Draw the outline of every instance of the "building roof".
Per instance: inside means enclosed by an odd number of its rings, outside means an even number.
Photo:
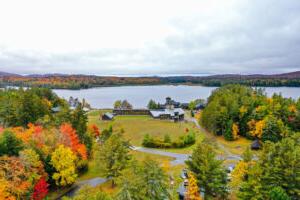
[[[111,113],[108,112],[104,114],[103,115],[111,119],[115,118],[113,117],[115,116]]]
[[[172,109],[168,109],[154,110],[150,110],[151,115],[154,117],[158,117],[162,115],[171,115],[169,116],[174,117],[176,112],[178,112],[178,115],[183,115],[184,113],[183,109],[179,108],[176,108]]]
[[[89,108],[85,107],[84,106],[83,111],[85,111],[86,112],[90,110]]]

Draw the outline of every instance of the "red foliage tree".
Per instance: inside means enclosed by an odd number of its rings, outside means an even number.
[[[94,137],[99,137],[100,136],[100,132],[98,127],[94,124],[90,127],[92,128],[92,133]]]
[[[74,153],[79,154],[83,159],[87,159],[87,153],[85,145],[80,143],[80,142],[77,135],[75,130],[74,130],[70,124],[64,123],[66,124],[62,124],[60,128],[60,132],[65,136],[66,136],[66,140],[64,141],[65,145],[70,147]]]
[[[47,196],[48,192],[48,184],[45,179],[45,178],[41,177],[43,178],[40,178],[38,182],[35,184],[32,196],[32,200],[42,200]]]

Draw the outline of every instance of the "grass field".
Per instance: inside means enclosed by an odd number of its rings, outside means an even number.
[[[130,153],[133,157],[134,160],[138,161],[142,161],[148,158],[157,161],[166,172],[168,176],[172,176],[174,179],[174,186],[171,192],[176,198],[176,191],[179,185],[182,181],[181,177],[180,176],[182,169],[186,167],[185,165],[170,166],[169,163],[174,158],[152,154],[145,153],[136,151],[131,151]],[[78,178],[78,181],[81,181],[97,177],[104,177],[98,163],[93,159],[91,159],[89,163],[89,170]],[[101,190],[109,194],[114,195],[118,192],[120,188],[119,187],[118,185],[114,188],[111,187],[111,183],[112,182],[108,181],[107,182],[98,186],[93,189],[96,190]]]
[[[142,142],[145,134],[148,134],[154,137],[158,137],[163,138],[167,134],[174,140],[183,135],[187,134],[186,130],[193,130],[197,137],[197,141],[200,141],[205,136],[195,127],[194,123],[184,122],[175,123],[171,121],[154,119],[149,116],[116,116],[113,121],[103,121],[99,119],[101,114],[108,111],[94,111],[89,113],[89,124],[95,124],[102,130],[109,127],[112,124],[114,131],[120,131],[122,128],[124,131],[124,138],[130,140],[131,144],[137,146],[142,146]],[[180,149],[168,149],[168,151],[186,153],[190,153],[195,145]]]
[[[82,175],[77,179],[80,181],[85,180],[97,177],[103,177],[103,174],[100,166],[95,159],[91,159],[89,162],[88,166],[88,171]],[[139,161],[141,161],[147,158],[149,158],[158,162],[159,163],[168,163],[173,160],[173,158],[165,156],[158,155],[145,153],[136,151],[131,151],[130,154],[131,154],[133,159]]]

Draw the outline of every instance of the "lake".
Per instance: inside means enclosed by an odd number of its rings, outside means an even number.
[[[72,90],[54,89],[53,91],[61,97],[67,99],[71,96],[76,97],[80,99],[85,98],[89,104],[90,103],[93,108],[113,108],[113,103],[117,100],[122,100],[126,99],[132,104],[134,108],[145,108],[147,105],[150,99],[152,99],[158,102],[164,103],[166,97],[170,97],[175,100],[183,103],[187,103],[195,99],[199,98],[206,99],[216,87],[197,86],[179,85],[159,85],[157,86],[131,86],[109,87],[102,87],[86,89],[78,90]],[[285,97],[291,97],[296,99],[300,97],[300,87],[263,87],[270,97],[273,93],[281,93]]]

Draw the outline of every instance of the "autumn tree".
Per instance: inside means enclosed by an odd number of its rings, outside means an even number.
[[[190,158],[186,162],[189,168],[195,175],[197,179],[198,183],[205,195],[205,200],[213,197],[224,198],[228,195],[227,182],[227,175],[225,169],[222,165],[223,161],[216,159],[216,154],[214,150],[211,146],[207,144],[202,142],[195,148]]]
[[[26,169],[19,158],[15,157],[1,156],[0,159],[0,182],[2,182],[4,187],[4,188],[1,189],[7,194],[5,195],[13,199],[25,199],[29,189],[30,189],[31,185],[30,178],[31,180],[31,174],[30,169]]]
[[[98,138],[100,135],[100,131],[98,127],[96,127],[98,126],[94,124],[90,126],[89,127],[89,131],[93,137],[94,136],[96,138]]]
[[[202,200],[201,195],[200,197],[200,192],[199,192],[200,190],[198,184],[197,186],[197,182],[193,174],[191,173],[189,173],[188,176],[188,185],[187,190],[185,194],[185,200]]]
[[[126,167],[130,159],[129,150],[129,143],[123,139],[121,134],[114,134],[110,136],[100,148],[96,155],[97,159],[97,162],[101,163],[102,165],[103,170],[106,177],[111,179],[112,183],[112,187],[114,187],[116,182],[116,179],[121,175],[122,169],[123,171]]]
[[[256,120],[251,120],[248,124],[250,131],[249,131],[251,135],[252,136],[256,138],[261,139],[263,134],[263,130],[265,126],[265,120],[255,121]]]
[[[122,101],[120,100],[118,100],[114,102],[114,109],[121,109],[122,107]]]
[[[87,158],[87,153],[85,145],[80,143],[80,142],[77,135],[75,130],[74,130],[70,124],[62,124],[60,127],[60,132],[66,137],[64,143],[65,145],[70,147],[75,154],[79,155],[82,159],[86,160]]]
[[[239,188],[241,184],[246,176],[248,172],[248,163],[244,161],[239,161],[237,165],[235,167],[231,174],[231,179],[229,185],[231,189],[233,192],[238,191]]]
[[[114,109],[132,109],[132,105],[126,100],[120,101],[122,100],[118,100],[114,102]]]
[[[240,160],[237,164],[234,169],[231,173],[231,177],[229,185],[233,193],[236,193],[239,189],[241,184],[245,181],[248,174],[249,168],[255,164],[255,161],[252,160],[253,158],[252,152],[251,152],[250,148],[248,148],[243,152],[242,156],[243,160]]]
[[[34,200],[42,200],[47,196],[48,192],[48,184],[45,179],[44,177],[43,177],[38,180],[38,181],[35,185],[33,189],[32,198]]]
[[[64,186],[69,185],[75,182],[76,176],[77,178],[75,163],[76,157],[72,151],[69,147],[65,147],[61,144],[51,155],[51,163],[56,170],[57,171],[53,174],[53,178],[56,182],[56,185],[60,186]]]
[[[234,140],[238,139],[239,135],[239,128],[237,124],[235,123],[233,123],[232,126],[232,136],[233,140]]]
[[[44,166],[41,160],[40,161],[40,157],[34,150],[30,149],[25,149],[21,151],[20,150],[19,156],[20,160],[24,166],[27,170],[30,170],[32,177],[32,181],[35,181],[41,177],[47,177],[47,175],[44,169]]]

